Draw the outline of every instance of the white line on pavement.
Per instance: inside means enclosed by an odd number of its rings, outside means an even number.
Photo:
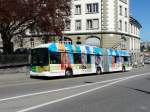
[[[25,112],[29,111],[42,107],[55,103],[65,100],[78,96],[91,92],[95,91],[99,89],[103,89],[101,88],[112,86],[112,85],[126,80],[138,77],[146,75],[150,75],[150,73],[144,73],[146,74],[141,74],[127,77],[121,78],[118,80],[114,82],[109,83],[102,86],[101,86],[91,89],[90,90],[79,93],[66,97],[52,101],[38,105],[30,107],[31,108],[27,108],[16,112]]]
[[[81,85],[70,87],[58,89],[54,90],[46,91],[35,93],[27,94],[18,96],[12,97],[1,99],[0,98],[0,102],[10,100],[21,98],[32,96],[43,94],[45,94],[55,92],[66,90],[70,89],[74,89],[78,88],[92,85],[105,83],[118,80],[122,79],[123,78],[118,78],[116,79],[108,80],[94,83]]]
[[[44,82],[46,81],[40,81],[36,82],[28,82],[17,84],[10,84],[4,85],[0,85],[0,88],[7,87],[17,86],[26,85],[36,84],[43,83],[47,83],[49,81]]]
[[[80,85],[76,86],[63,88],[54,90],[46,91],[35,93],[28,94],[22,95],[11,97],[0,99],[0,102],[10,100],[22,98],[32,96],[44,94],[55,92],[66,90],[70,89],[74,89],[78,88],[92,85],[105,83],[113,81],[122,80],[120,79],[128,78],[126,77],[122,77],[124,78],[120,78],[108,80],[99,82],[97,82],[89,84]],[[132,78],[133,77],[141,76],[146,75],[150,74],[149,73],[145,73],[145,74],[136,75],[132,76],[128,76]]]

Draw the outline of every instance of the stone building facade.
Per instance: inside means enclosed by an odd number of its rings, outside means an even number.
[[[70,20],[66,21],[66,28],[64,32],[64,37],[67,38],[72,41],[73,44],[76,44],[79,40],[81,44],[83,44],[94,45],[100,47],[106,48],[123,49],[129,50],[131,52],[132,58],[133,61],[137,61],[140,55],[140,32],[141,26],[139,22],[134,18],[130,16],[130,0],[73,0],[72,3],[72,14],[69,19]]]
[[[23,46],[29,48],[33,48],[38,45],[46,42],[50,42],[54,41],[57,42],[59,41],[64,42],[68,42],[72,44],[85,44],[92,45],[104,48],[124,49],[129,50],[132,56],[132,61],[137,61],[139,56],[140,56],[140,32],[141,26],[139,22],[134,18],[130,16],[130,0],[72,0],[71,16],[66,20],[65,21],[66,25],[63,36],[60,41],[60,38],[55,36],[42,34],[38,35],[34,34],[29,35],[24,39],[22,40]],[[14,48],[22,47],[21,43],[16,43]]]

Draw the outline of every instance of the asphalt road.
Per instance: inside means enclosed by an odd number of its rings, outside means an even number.
[[[122,72],[116,73],[112,73],[101,75],[93,75],[83,76],[71,78],[62,78],[56,79],[58,78],[48,79],[30,79],[28,73],[25,69],[20,70],[25,72],[19,72],[19,71],[11,73],[12,71],[9,74],[7,69],[4,75],[1,69],[0,78],[0,112],[150,112],[150,65],[146,65],[148,66],[133,69],[132,71],[123,73]]]

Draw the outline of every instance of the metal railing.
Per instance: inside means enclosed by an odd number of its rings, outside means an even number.
[[[31,55],[27,54],[0,54],[0,68],[4,67],[17,66],[26,65],[30,64],[30,62],[29,59],[30,61],[29,56]]]

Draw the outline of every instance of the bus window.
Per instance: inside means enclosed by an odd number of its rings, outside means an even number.
[[[50,64],[61,64],[61,53],[57,52],[50,52]]]
[[[81,64],[81,53],[75,53],[74,56],[74,64]]]
[[[73,57],[71,57],[73,55],[68,53],[61,53],[61,64],[71,64],[71,63],[74,63],[72,62]],[[71,58],[72,58],[72,59]]]
[[[115,56],[115,63],[119,63],[120,61],[120,57],[119,56]]]
[[[128,62],[128,57],[124,57],[124,62]]]
[[[91,55],[89,54],[87,54],[87,64],[91,64]]]
[[[101,56],[100,55],[96,55],[95,58],[95,64],[98,65],[101,63]]]
[[[31,62],[32,66],[43,66],[48,65],[48,49],[46,48],[36,48],[38,49],[33,49],[31,52]]]

